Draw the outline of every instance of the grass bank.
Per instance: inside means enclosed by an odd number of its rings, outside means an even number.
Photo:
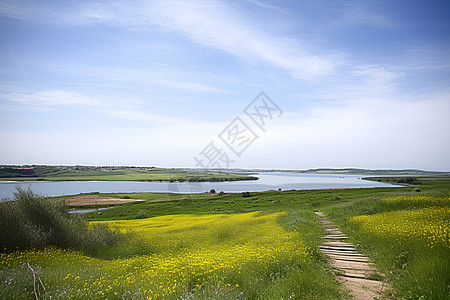
[[[0,180],[11,181],[101,181],[176,181],[181,182],[185,181],[194,182],[214,182],[227,181],[250,180],[255,180],[258,178],[244,174],[237,174],[213,172],[206,172],[190,170],[157,168],[125,167],[92,167],[80,166],[70,167],[34,166],[26,169],[14,168],[0,168]],[[19,173],[21,170],[23,174]]]

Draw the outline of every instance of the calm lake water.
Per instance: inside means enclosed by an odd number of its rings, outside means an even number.
[[[166,182],[105,182],[101,181],[87,182],[74,181],[62,182],[25,182],[15,183],[4,182],[0,183],[0,198],[12,197],[17,187],[25,188],[30,187],[36,192],[45,196],[56,196],[95,192],[106,193],[131,192],[163,192],[186,193],[196,193],[209,191],[214,188],[216,192],[239,192],[250,191],[252,192],[283,189],[284,190],[321,189],[354,188],[393,187],[394,185],[384,183],[362,180],[362,175],[346,175],[312,174],[287,173],[279,172],[264,172],[256,175],[260,179],[253,181],[217,182],[204,182],[200,183],[190,182],[174,183]]]

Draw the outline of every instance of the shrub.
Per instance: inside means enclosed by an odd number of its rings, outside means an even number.
[[[68,209],[63,199],[56,199],[48,198],[35,194],[30,188],[26,189],[17,188],[12,201],[5,201],[0,204],[0,251],[13,251],[18,249],[43,248],[47,246],[52,245],[64,248],[72,248],[89,252],[92,251],[104,245],[110,244],[116,239],[117,235],[105,227],[99,226],[88,226],[82,215],[78,214],[69,214]]]
[[[332,196],[331,200],[333,201],[337,201],[341,200],[340,196],[335,194],[335,195]]]
[[[242,197],[251,197],[251,195],[249,191],[245,192],[242,192]]]
[[[215,189],[211,189],[210,192],[211,194],[215,194],[216,193]]]
[[[396,183],[400,183],[402,184],[404,183],[413,185],[417,185],[421,184],[421,181],[416,178],[411,177],[408,177],[404,178],[400,178],[392,180]]]
[[[148,217],[147,215],[147,211],[146,210],[142,210],[142,209],[138,211],[136,217],[138,219],[144,219]]]

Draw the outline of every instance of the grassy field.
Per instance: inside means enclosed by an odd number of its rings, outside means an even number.
[[[450,179],[447,175],[440,177],[424,177],[418,178],[421,183],[418,187],[409,187],[410,191],[405,193],[404,188],[383,197],[373,197],[370,201],[364,200],[325,206],[324,211],[328,213],[347,235],[351,237],[351,241],[356,245],[375,262],[379,270],[384,273],[392,284],[395,296],[400,299],[448,299],[450,291],[450,236]]]
[[[25,181],[29,180],[36,181],[181,181],[205,182],[246,180],[254,180],[258,178],[253,176],[213,172],[206,172],[190,170],[157,168],[119,167],[97,167],[93,168],[87,167],[71,167],[68,169],[62,169],[58,167],[44,166],[34,166],[32,170],[27,170],[29,174],[22,175],[13,173],[14,169],[8,168],[9,172],[2,172],[5,168],[0,168],[0,180],[4,180]]]
[[[314,222],[312,213],[297,215],[295,224],[291,224],[292,218],[287,212],[273,213],[253,212],[242,214],[185,215],[173,215],[137,220],[106,221],[113,229],[125,232],[133,232],[119,246],[102,248],[94,255],[89,256],[80,252],[55,248],[46,248],[42,250],[20,251],[0,255],[2,288],[0,296],[5,299],[21,299],[33,296],[32,280],[26,265],[28,261],[41,275],[47,290],[40,289],[41,298],[76,299],[182,299],[285,299],[303,297],[310,299],[339,299],[345,295],[333,278],[332,274],[315,249],[311,247],[311,236],[319,235],[319,227]]]
[[[346,299],[348,295],[334,279],[334,273],[318,249],[322,232],[313,211],[324,211],[376,265],[386,276],[393,287],[388,296],[404,299],[448,299],[450,274],[448,267],[450,260],[449,227],[450,211],[449,197],[450,181],[448,177],[417,177],[421,184],[395,188],[351,189],[268,192],[244,194],[201,194],[189,195],[153,193],[97,194],[103,196],[146,200],[139,202],[122,204],[101,212],[88,214],[91,225],[106,224],[123,237],[115,244],[102,246],[92,252],[65,250],[53,247],[36,250],[5,252],[0,256],[0,299],[33,298],[33,280],[26,262],[38,270],[46,289],[40,288],[39,293],[43,298],[82,299],[242,299]]]

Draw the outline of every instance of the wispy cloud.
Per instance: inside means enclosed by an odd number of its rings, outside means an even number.
[[[419,72],[442,71],[450,71],[450,49],[447,45],[441,44],[430,44],[425,46],[423,45],[414,45],[409,47],[404,51],[404,55],[401,57],[394,58],[402,65],[405,70]]]
[[[109,117],[114,118],[132,121],[137,121],[135,122],[153,125],[160,127],[175,126],[177,127],[181,125],[184,128],[194,125],[196,123],[183,119],[168,117],[163,116],[154,114],[138,108],[132,109],[127,109],[109,108],[102,111],[102,113]]]
[[[151,69],[142,69],[127,67],[99,67],[85,66],[94,73],[99,75],[103,78],[111,80],[124,82],[128,81],[136,83],[142,83],[148,85],[155,85],[172,88],[186,92],[213,93],[227,93],[228,91],[215,87],[207,83],[204,83],[207,79],[205,74],[189,72],[165,66],[159,67],[152,66],[154,67]]]
[[[68,61],[56,61],[52,62],[46,61],[34,62],[39,68],[57,76],[72,76],[76,78],[90,79],[84,83],[86,86],[91,85],[110,86],[114,87],[121,86],[140,86],[146,89],[150,87],[167,88],[173,91],[193,93],[219,93],[217,94],[229,93],[229,90],[217,86],[217,81],[210,73],[186,69],[160,64],[144,64],[139,67],[127,65],[110,65],[91,63],[75,63]]]
[[[265,32],[255,21],[250,20],[231,7],[221,2],[215,1],[192,2],[178,1],[164,1],[162,2],[154,2],[151,8],[152,13],[150,16],[153,22],[167,29],[182,33],[191,40],[209,47],[215,48],[253,63],[263,62],[285,69],[295,77],[304,79],[332,73],[338,63],[325,55],[313,53],[307,50],[307,46],[302,41]]]
[[[61,11],[59,17],[52,12],[47,11],[35,13],[30,3],[19,2],[19,4],[4,4],[0,13],[8,16],[22,19],[27,18],[44,22],[66,23],[78,26],[99,23],[142,30],[168,30],[178,33],[193,42],[222,51],[227,54],[237,57],[251,64],[267,64],[284,69],[296,78],[309,79],[332,73],[339,62],[326,54],[310,50],[311,45],[307,45],[304,41],[275,33],[266,31],[263,20],[251,20],[232,6],[224,2],[212,0],[198,1],[163,0],[165,1],[134,1],[132,5],[117,1],[79,4],[70,10]]]
[[[295,14],[291,11],[282,7],[278,6],[273,4],[273,2],[264,0],[246,0],[249,2],[253,4],[262,8],[277,12],[282,14],[289,15],[293,15]]]
[[[12,93],[0,95],[0,99],[3,99],[7,101],[12,102],[29,105],[42,106],[59,106],[82,105],[88,105],[88,106],[101,104],[97,99],[96,99],[85,96],[79,93],[74,91],[54,90],[48,91],[41,91],[34,93]]]
[[[386,66],[376,65],[361,65],[355,67],[351,73],[354,77],[359,79],[357,84],[361,87],[368,88],[378,91],[376,92],[387,91],[391,91],[395,86],[396,80],[401,76],[401,72],[395,72],[391,70],[388,70]]]
[[[392,19],[385,11],[380,8],[380,3],[372,1],[362,0],[346,0],[340,2],[340,15],[334,23],[335,25],[340,26],[356,26],[365,25],[378,27],[385,28],[399,28],[399,24]]]

